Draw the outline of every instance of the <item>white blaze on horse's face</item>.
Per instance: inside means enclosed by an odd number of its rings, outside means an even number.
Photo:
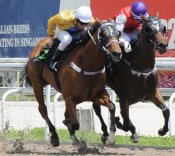
[[[156,21],[153,21],[153,27],[158,31],[160,31],[160,25],[158,20],[154,20]]]

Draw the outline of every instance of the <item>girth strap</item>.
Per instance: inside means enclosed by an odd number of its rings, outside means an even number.
[[[94,75],[105,73],[105,67],[104,65],[103,69],[95,72],[89,72],[85,71],[76,65],[75,63],[71,62],[69,63],[71,64],[69,64],[71,68],[72,68],[79,73],[89,76]]]

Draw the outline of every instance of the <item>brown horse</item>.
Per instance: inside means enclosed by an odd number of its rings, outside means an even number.
[[[76,105],[82,102],[86,101],[90,101],[95,102],[108,107],[111,115],[111,135],[107,139],[107,143],[114,143],[114,139],[113,136],[116,130],[115,125],[115,105],[111,102],[108,94],[105,88],[106,75],[105,68],[105,61],[107,57],[111,57],[114,62],[120,61],[120,55],[122,51],[119,45],[117,36],[119,36],[118,32],[116,31],[112,22],[101,22],[97,21],[92,25],[85,32],[85,38],[89,38],[87,42],[75,46],[65,59],[63,61],[58,72],[55,79],[54,73],[50,71],[47,65],[40,62],[34,62],[33,59],[38,56],[44,46],[45,47],[48,43],[48,38],[46,38],[40,42],[38,44],[33,50],[30,56],[29,60],[27,64],[26,71],[27,76],[29,76],[25,78],[30,82],[33,87],[34,93],[37,100],[39,104],[39,111],[46,122],[48,124],[51,135],[51,143],[54,147],[59,145],[59,138],[57,134],[54,126],[48,117],[47,113],[47,109],[44,102],[43,87],[47,84],[51,84],[57,91],[61,92],[65,101],[66,110],[65,111],[65,119],[64,123],[68,128],[73,143],[79,144],[79,140],[75,134],[75,131],[79,129],[79,124],[76,115]]]
[[[156,71],[155,58],[155,52],[157,49],[161,55],[166,52],[167,45],[166,32],[166,28],[161,24],[160,20],[156,17],[151,16],[147,19],[142,19],[144,20],[142,29],[135,46],[131,53],[123,53],[121,61],[113,65],[113,73],[107,74],[107,85],[113,89],[118,96],[121,110],[121,114],[123,119],[123,124],[119,121],[119,117],[116,118],[116,124],[118,128],[127,131],[131,131],[132,134],[130,139],[134,142],[138,142],[138,138],[135,127],[132,123],[129,117],[129,106],[140,101],[149,101],[153,102],[156,106],[162,110],[163,115],[165,122],[163,127],[157,132],[161,136],[165,135],[168,131],[168,123],[170,112],[166,105],[165,105],[161,94],[157,87],[158,87],[158,76]],[[97,103],[93,105],[94,109],[102,124],[102,129],[104,133],[107,133],[105,124],[101,115],[100,108]]]

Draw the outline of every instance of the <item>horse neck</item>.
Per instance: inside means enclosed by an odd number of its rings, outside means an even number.
[[[91,38],[89,41],[83,49],[84,50],[80,49],[81,58],[80,59],[82,68],[84,68],[84,70],[89,71],[96,71],[100,70],[104,67],[106,55],[105,54],[100,48],[98,44],[97,33],[97,31],[93,36],[93,38],[96,43],[96,45]]]
[[[135,55],[134,56],[132,59],[132,63],[137,65],[137,67],[139,67],[143,69],[145,68],[148,69],[149,67],[149,69],[154,67],[155,63],[155,51],[152,46],[147,45],[146,41],[146,37],[144,33],[141,32],[137,42],[136,46],[134,50]]]

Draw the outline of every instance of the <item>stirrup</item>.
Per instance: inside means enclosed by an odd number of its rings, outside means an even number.
[[[58,71],[57,66],[57,62],[54,62],[53,65],[51,61],[49,65],[49,66],[51,70],[57,72]]]
[[[32,60],[32,62],[41,62],[38,57],[34,57]]]
[[[55,62],[52,67],[52,68],[54,71],[58,71],[57,67],[56,69],[57,65],[57,62]]]

